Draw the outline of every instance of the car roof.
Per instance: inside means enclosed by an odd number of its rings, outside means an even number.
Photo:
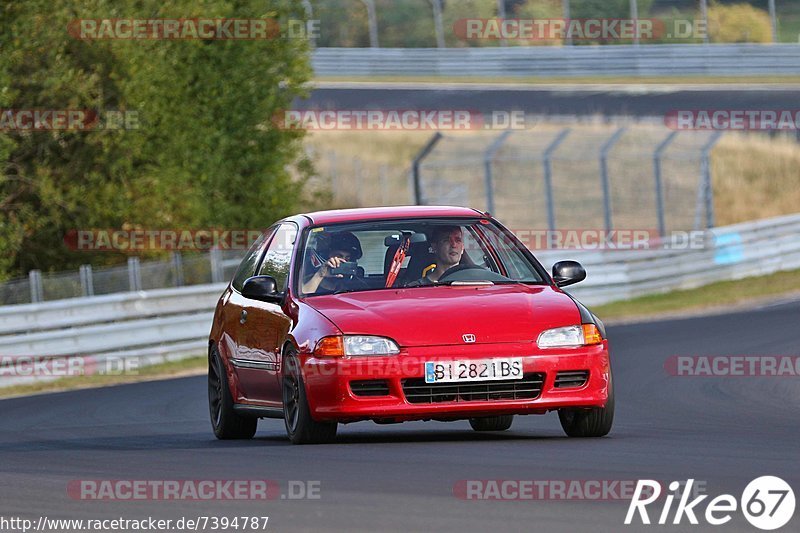
[[[445,206],[394,206],[390,207],[374,207],[320,211],[304,214],[315,224],[328,224],[344,222],[355,222],[367,220],[416,218],[459,217],[483,217],[487,215],[477,210],[465,207]]]

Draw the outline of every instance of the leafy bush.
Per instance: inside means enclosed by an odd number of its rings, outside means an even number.
[[[738,4],[732,5],[712,4],[708,10],[708,29],[710,41],[724,43],[765,42],[771,42],[772,38],[769,14],[748,4]]]

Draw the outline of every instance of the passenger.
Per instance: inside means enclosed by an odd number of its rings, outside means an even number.
[[[318,242],[316,252],[324,258],[326,258],[318,270],[303,283],[301,291],[305,294],[329,294],[342,289],[348,280],[341,274],[331,274],[331,270],[346,262],[357,262],[363,254],[360,242],[352,233],[343,231],[321,236]]]

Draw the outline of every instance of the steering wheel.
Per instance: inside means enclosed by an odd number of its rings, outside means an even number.
[[[440,277],[438,281],[441,282],[447,278],[458,272],[471,269],[482,269],[484,268],[477,265],[471,264],[459,264],[449,269],[443,274]]]

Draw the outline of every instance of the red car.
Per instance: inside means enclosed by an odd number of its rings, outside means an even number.
[[[514,415],[541,414],[556,410],[565,433],[577,437],[601,437],[610,431],[615,409],[608,344],[602,322],[583,305],[559,288],[585,279],[585,270],[573,260],[554,264],[552,277],[510,231],[489,215],[469,208],[418,206],[326,211],[290,217],[273,224],[252,246],[217,304],[209,342],[209,403],[213,431],[219,439],[252,438],[259,418],[282,418],[292,443],[320,443],[334,440],[338,424],[366,420],[388,423],[416,420],[468,420],[476,431],[501,431],[510,428]]]

